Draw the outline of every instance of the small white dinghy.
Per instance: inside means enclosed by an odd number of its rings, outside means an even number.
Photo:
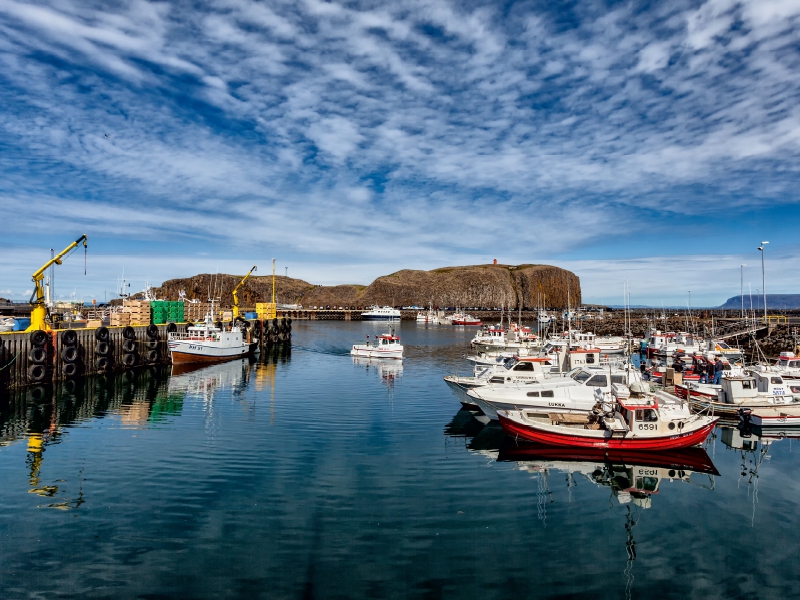
[[[376,337],[374,342],[369,342],[369,336],[367,336],[367,342],[363,344],[353,344],[350,355],[371,358],[378,358],[399,359],[403,359],[403,347],[400,343],[400,338],[392,332]]]

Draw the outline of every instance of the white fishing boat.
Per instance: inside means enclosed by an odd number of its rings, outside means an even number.
[[[434,324],[439,324],[439,316],[437,312],[431,307],[425,312],[421,312],[417,313],[416,320],[417,323]]]
[[[721,384],[716,386],[693,383],[675,386],[676,396],[687,399],[692,408],[698,411],[709,410],[716,414],[733,418],[738,417],[740,408],[754,410],[778,408],[784,410],[790,407],[795,413],[800,411],[800,386],[794,386],[797,392],[792,391],[793,386],[787,384],[778,372],[749,370],[749,374],[721,378]]]
[[[375,337],[374,342],[370,342],[370,337],[368,334],[366,343],[358,344],[353,345],[350,353],[354,356],[369,358],[403,359],[403,347],[400,343],[400,338],[392,332]]]
[[[2,317],[0,320],[0,332],[8,332],[12,331],[15,324],[15,319],[12,317]]]
[[[213,321],[214,302],[212,300],[210,310],[206,315],[203,323],[188,327],[185,333],[173,332],[168,333],[168,347],[173,364],[196,363],[214,363],[242,357],[248,355],[255,349],[256,345],[249,342],[250,332],[238,325],[234,324],[229,329],[217,327]]]
[[[401,312],[394,308],[387,306],[381,307],[374,305],[367,308],[367,312],[361,313],[362,320],[387,321],[401,320]]]
[[[461,403],[464,408],[473,409],[479,408],[473,399],[469,398],[467,394],[469,390],[492,384],[502,385],[521,382],[525,383],[541,381],[545,375],[549,374],[553,366],[548,358],[522,358],[514,357],[493,365],[477,368],[474,376],[463,376],[453,375],[445,376],[444,379],[448,386]]]
[[[796,356],[793,352],[781,352],[774,366],[776,370],[782,376],[784,380],[800,380],[800,357]]]
[[[589,364],[584,364],[564,375],[551,375],[536,382],[525,383],[510,382],[500,385],[493,383],[471,389],[467,393],[470,402],[474,403],[491,419],[497,419],[497,410],[529,409],[543,414],[556,411],[568,414],[586,414],[600,399],[610,401],[613,385],[625,387],[626,385],[641,382],[638,370],[628,363],[623,368],[601,365],[594,361]]]

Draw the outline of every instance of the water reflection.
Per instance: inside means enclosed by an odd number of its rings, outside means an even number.
[[[472,412],[461,409],[444,429],[448,438],[463,440],[467,450],[499,462],[514,462],[516,469],[533,475],[536,482],[535,492],[537,517],[542,526],[547,528],[548,506],[556,502],[551,485],[554,475],[560,474],[561,484],[566,487],[567,502],[571,504],[573,491],[580,478],[609,491],[609,508],[614,509],[614,500],[625,507],[624,520],[626,563],[623,573],[626,597],[630,597],[634,580],[633,564],[637,557],[634,530],[644,511],[653,507],[653,499],[663,491],[665,483],[681,482],[709,490],[715,488],[715,477],[720,474],[706,451],[700,447],[663,452],[608,451],[604,449],[580,449],[555,447],[529,442],[519,442],[505,435],[501,427],[493,422],[486,424],[478,420]]]
[[[403,360],[391,359],[369,358],[352,356],[353,364],[365,368],[367,373],[373,372],[377,374],[381,381],[388,389],[390,393],[394,390],[395,383],[402,377],[403,371]]]

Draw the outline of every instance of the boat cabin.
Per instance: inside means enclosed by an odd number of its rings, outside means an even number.
[[[779,397],[786,397],[787,400],[791,400],[792,392],[786,384],[779,373],[767,371],[751,371],[749,375],[723,378],[721,382],[722,388],[721,393],[721,402],[738,404],[748,400],[766,396]]]
[[[389,334],[384,334],[379,336],[376,340],[376,346],[387,347],[400,344],[400,338],[397,336]]]
[[[794,352],[780,352],[779,358],[776,362],[776,366],[784,368],[800,368],[800,357],[795,356]]]

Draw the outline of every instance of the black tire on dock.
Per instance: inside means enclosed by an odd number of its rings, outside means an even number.
[[[187,332],[189,327],[193,327],[194,325],[191,321],[187,321],[186,324],[186,326]]]
[[[32,331],[29,337],[30,343],[32,346],[41,347],[45,345],[47,341],[48,337],[47,332],[40,330]]]
[[[109,339],[109,331],[107,327],[101,325],[95,332],[95,339],[100,342],[107,342]]]
[[[132,339],[123,339],[122,349],[124,353],[134,353],[136,350],[136,341]]]
[[[30,392],[31,400],[36,403],[42,403],[49,399],[48,389],[43,386],[37,386],[32,388]]]
[[[73,362],[63,364],[62,371],[63,375],[67,378],[75,377],[78,372],[78,365]]]
[[[159,335],[159,333],[158,326],[154,324],[150,324],[147,328],[146,332],[149,338],[154,339],[158,339]]]
[[[41,365],[45,363],[47,358],[47,350],[44,348],[35,346],[30,349],[28,354],[28,358],[30,362],[37,365]]]
[[[107,370],[109,366],[110,362],[108,356],[98,356],[95,360],[95,365],[98,370],[103,371]]]
[[[96,344],[95,352],[98,356],[103,357],[107,356],[110,352],[111,348],[109,343],[105,341],[101,341]]]
[[[136,338],[136,333],[133,327],[129,326],[126,326],[123,330],[122,334],[124,339],[129,340],[135,340]]]
[[[169,322],[166,327],[166,332],[169,333],[173,333],[177,332],[177,325],[173,322]]]
[[[67,346],[62,349],[61,353],[61,357],[65,364],[74,363],[78,360],[79,354],[78,348],[74,346]]]
[[[158,348],[159,342],[158,340],[147,340],[149,341],[145,342],[145,347],[149,350],[155,350]]]
[[[44,365],[39,364],[29,365],[27,372],[28,377],[29,381],[36,383],[40,382],[45,380],[47,375],[47,371]]]
[[[123,357],[122,361],[125,366],[130,367],[134,365],[136,361],[136,355],[132,353],[127,353],[123,355]]]
[[[76,346],[78,338],[77,333],[73,330],[67,330],[62,334],[61,338],[61,342],[63,346]]]
[[[158,351],[156,350],[149,350],[146,354],[146,360],[147,362],[152,363],[158,360]]]

